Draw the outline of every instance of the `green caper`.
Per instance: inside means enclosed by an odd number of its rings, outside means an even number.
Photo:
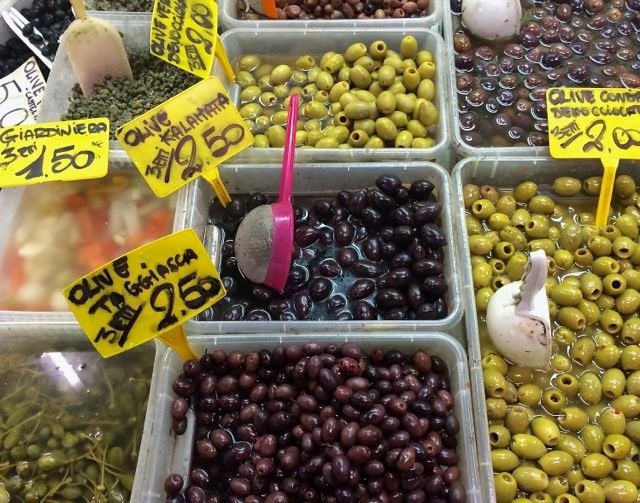
[[[555,179],[552,187],[555,193],[561,196],[570,197],[568,196],[573,196],[579,193],[581,189],[581,183],[579,179],[571,177],[559,177]]]

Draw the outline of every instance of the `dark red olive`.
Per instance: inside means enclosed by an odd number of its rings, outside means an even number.
[[[371,294],[375,288],[375,282],[370,279],[357,279],[353,284],[349,290],[349,298],[356,300],[364,298]]]
[[[392,259],[398,252],[398,247],[395,243],[391,242],[387,242],[382,244],[382,252],[383,258],[387,259],[388,260]]]
[[[397,288],[403,288],[409,285],[412,279],[411,271],[405,267],[401,267],[393,270],[388,274],[388,283],[390,287]]]
[[[383,212],[389,211],[395,208],[397,204],[394,198],[375,188],[371,193],[372,204],[377,208]]]
[[[342,246],[350,244],[354,238],[355,232],[353,225],[346,221],[344,221],[339,223],[336,227],[334,232],[336,243]]]
[[[352,193],[348,191],[340,191],[337,195],[337,200],[338,202],[343,208],[348,209],[349,205],[352,195]]]
[[[384,269],[382,265],[375,263],[363,260],[361,260],[354,264],[352,269],[354,273],[358,276],[368,278],[376,278],[384,273]]]
[[[340,266],[335,260],[331,259],[326,259],[321,262],[319,269],[320,274],[324,276],[331,278],[341,276],[342,270]]]
[[[413,231],[411,227],[406,225],[395,226],[393,232],[393,242],[403,247],[409,245],[413,236]]]
[[[401,251],[394,256],[391,260],[391,267],[395,269],[403,267],[410,267],[413,261],[412,257],[406,251]]]
[[[418,200],[424,200],[428,199],[435,187],[432,183],[426,180],[419,180],[412,183],[409,189],[410,196]]]
[[[382,175],[377,178],[375,183],[378,188],[382,191],[389,195],[394,196],[402,185],[401,180],[397,176],[393,175]]]
[[[440,202],[430,201],[425,201],[416,209],[414,213],[414,217],[416,225],[421,225],[425,223],[431,223],[436,221],[440,215],[442,211],[442,205]]]
[[[337,312],[344,308],[346,304],[346,298],[341,294],[332,296],[327,303],[327,308],[329,312]]]
[[[170,410],[171,415],[174,419],[179,420],[183,419],[186,415],[189,408],[189,404],[186,399],[182,397],[177,397],[172,403]]]
[[[427,302],[422,304],[415,309],[416,317],[417,319],[426,320],[432,320],[437,318],[437,312],[434,303]]]
[[[391,219],[395,225],[405,225],[414,226],[414,216],[411,210],[408,206],[400,206],[394,210],[391,214]]]
[[[415,283],[411,283],[407,288],[405,292],[406,299],[408,304],[412,309],[416,310],[424,301],[421,289],[419,285]]]
[[[358,320],[375,320],[377,317],[375,308],[367,301],[363,300],[358,300],[355,304],[353,311],[354,318]]]
[[[443,265],[441,262],[430,259],[421,259],[413,263],[412,272],[418,277],[422,278],[427,276],[431,276],[441,274],[443,270]]]
[[[367,227],[375,229],[381,226],[383,222],[383,217],[382,213],[378,210],[374,208],[370,207],[366,207],[362,212],[361,217],[360,217],[362,221]]]
[[[370,237],[365,240],[362,248],[365,256],[370,260],[374,262],[379,262],[382,258],[382,252],[383,243],[381,239],[377,237]]]
[[[318,302],[325,300],[331,293],[333,288],[333,283],[329,279],[322,277],[317,277],[310,282],[309,289],[309,295],[312,300]]]
[[[350,199],[348,209],[353,216],[359,217],[364,209],[366,204],[366,190],[360,190],[354,193],[353,193]]]
[[[434,247],[441,247],[446,245],[446,239],[442,231],[436,224],[432,223],[425,223],[420,229],[420,235],[423,241],[427,246]]]
[[[400,291],[392,288],[388,288],[386,289],[382,289],[377,292],[375,299],[376,305],[380,306],[385,309],[397,307],[401,307],[405,305],[405,301],[404,297]]]
[[[358,255],[357,251],[353,248],[349,247],[344,247],[338,252],[337,259],[338,263],[344,268],[350,268],[355,264],[358,259]]]
[[[441,276],[429,276],[424,278],[422,282],[422,290],[425,295],[430,296],[438,296],[442,295],[447,292],[448,287],[445,279]]]
[[[294,238],[296,244],[302,248],[309,246],[314,243],[319,239],[320,235],[319,231],[313,227],[306,225],[304,225],[296,229]]]
[[[305,319],[309,314],[313,306],[311,299],[307,293],[303,291],[297,292],[294,296],[294,308],[297,314],[301,319]]]

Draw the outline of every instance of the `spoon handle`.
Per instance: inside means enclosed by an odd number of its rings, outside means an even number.
[[[280,185],[280,192],[278,202],[283,202],[290,201],[292,193],[293,169],[295,153],[295,146],[297,122],[299,103],[299,97],[297,93],[293,93],[290,98],[289,108],[287,121],[286,134]]]
[[[520,288],[520,300],[515,309],[516,313],[528,316],[530,316],[536,311],[535,298],[539,292],[544,291],[544,287],[547,274],[547,264],[545,251],[537,250],[531,253],[525,272],[522,278],[522,284]]]

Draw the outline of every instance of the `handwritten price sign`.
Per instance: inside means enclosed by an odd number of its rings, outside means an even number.
[[[23,124],[31,124],[36,122],[40,104],[45,88],[45,81],[33,56],[8,76],[0,80],[0,128]]]
[[[204,247],[192,228],[170,235],[138,248],[118,258],[78,280],[64,290],[64,294],[74,315],[97,350],[104,357],[113,356],[177,328],[190,318],[203,311],[226,295],[226,291],[214,266]]]
[[[202,175],[213,184],[217,195],[223,203],[230,198],[219,177],[216,166],[253,144],[253,137],[218,79],[210,77],[124,125],[116,133],[116,137],[123,146],[155,194],[160,197],[165,197],[197,177]]]
[[[560,158],[596,158],[605,156],[619,158],[640,158],[640,89],[626,89],[552,88],[547,91],[547,103],[549,130],[549,143],[552,156]]]
[[[189,0],[157,0],[154,4],[150,36],[150,48],[151,54],[175,66],[202,78],[209,76],[213,65],[215,55],[217,36],[217,3],[213,1]]]
[[[549,88],[546,95],[548,118],[550,154],[556,158],[600,158],[604,169],[601,190],[594,224],[598,227],[606,226],[612,195],[615,176],[620,159],[640,159],[640,89],[614,88],[595,89],[587,88]]]
[[[54,181],[62,181],[101,178],[108,172],[109,120],[104,118],[15,126],[0,129],[0,187],[26,185]]]

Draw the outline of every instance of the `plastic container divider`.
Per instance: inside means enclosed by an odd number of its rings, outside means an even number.
[[[248,20],[238,19],[236,4],[238,0],[219,0],[218,5],[220,27],[224,30],[236,28],[248,28],[256,30],[272,29],[276,28],[288,30],[295,29],[326,28],[331,28],[363,30],[370,28],[391,28],[395,29],[416,28],[430,28],[439,30],[443,14],[443,3],[437,0],[430,0],[427,16],[415,18],[354,19],[322,19],[300,20],[291,19],[283,20],[278,19]]]
[[[448,7],[443,16],[444,49],[447,60],[447,80],[448,92],[451,99],[450,112],[452,145],[459,157],[485,157],[497,158],[519,156],[526,156],[530,158],[542,158],[549,157],[549,147],[473,147],[462,140],[458,110],[458,101],[456,81],[455,54],[453,43],[454,29],[453,31],[454,16]]]
[[[341,190],[357,190],[373,186],[377,177],[384,174],[396,174],[405,184],[420,179],[427,179],[433,183],[443,207],[441,226],[449,242],[444,248],[444,276],[449,287],[446,297],[450,315],[440,320],[390,321],[275,321],[261,322],[239,321],[202,321],[190,320],[185,324],[193,334],[223,333],[284,333],[335,330],[342,332],[388,330],[401,330],[405,332],[432,330],[452,332],[462,317],[462,304],[459,291],[459,276],[457,268],[457,236],[454,232],[449,175],[438,165],[426,162],[412,163],[306,164],[297,163],[294,173],[294,196],[311,196],[334,197]],[[224,165],[219,172],[230,194],[247,194],[258,191],[273,194],[278,192],[280,165],[250,166]],[[203,235],[210,205],[214,198],[213,192],[208,184],[201,179],[187,186],[183,201],[191,207],[184,211],[178,208],[177,214],[185,218],[176,222],[176,230],[192,227],[199,235]],[[463,333],[456,332],[458,339],[465,344]],[[214,264],[220,260],[219,253],[213,256]]]
[[[434,80],[436,91],[435,105],[439,113],[434,135],[435,144],[432,148],[422,149],[409,148],[351,149],[321,149],[311,148],[297,149],[295,162],[361,162],[404,161],[435,161],[444,166],[449,167],[450,141],[450,119],[451,107],[448,100],[449,95],[446,76],[448,62],[445,57],[443,40],[439,34],[426,28],[385,28],[367,27],[366,29],[352,30],[328,28],[303,30],[281,29],[264,30],[239,28],[224,32],[221,39],[231,62],[235,65],[243,55],[252,54],[269,57],[287,58],[293,62],[299,55],[310,54],[318,59],[326,51],[343,51],[352,43],[361,42],[369,45],[378,40],[384,40],[390,49],[399,50],[400,42],[405,35],[414,35],[422,48],[431,51],[437,68]],[[281,163],[282,148],[250,148],[235,156],[230,163],[243,164]],[[220,65],[217,61],[212,72],[224,82],[232,98],[239,95],[239,85],[227,81]]]
[[[458,451],[462,473],[462,481],[466,489],[468,503],[487,501],[480,498],[475,439],[471,407],[470,388],[466,356],[463,347],[449,336],[442,333],[420,334],[394,334],[392,338],[382,333],[340,335],[327,333],[285,336],[279,335],[254,335],[250,332],[243,335],[231,336],[224,335],[220,336],[212,335],[190,336],[190,341],[196,352],[201,354],[207,349],[221,348],[227,351],[239,351],[246,352],[273,348],[282,344],[303,344],[311,340],[323,344],[353,342],[365,349],[377,348],[410,351],[420,348],[428,349],[431,354],[441,357],[448,366],[452,392],[455,402],[455,412],[460,424],[458,436]],[[171,432],[170,405],[175,396],[172,390],[172,383],[182,371],[182,359],[172,350],[167,348],[161,357],[159,371],[154,373],[154,380],[158,380],[155,392],[150,398],[147,417],[152,418],[149,428],[145,427],[139,461],[133,488],[132,501],[136,502],[157,503],[165,501],[164,480],[171,473],[179,473],[188,481],[192,448],[193,428],[179,438]],[[188,424],[194,425],[191,417]]]
[[[558,160],[551,158],[512,157],[490,159],[473,157],[464,159],[457,164],[452,173],[454,184],[454,195],[453,206],[457,208],[456,228],[461,241],[460,246],[460,272],[462,279],[462,294],[464,298],[466,314],[465,318],[473,399],[473,408],[477,440],[481,481],[487,481],[482,487],[482,501],[495,501],[495,491],[491,458],[482,368],[481,364],[482,354],[480,346],[478,318],[476,314],[476,308],[469,248],[466,231],[464,202],[462,189],[466,183],[495,185],[498,189],[512,188],[521,182],[534,180],[539,186],[551,187],[555,178],[562,176],[570,176],[582,179],[602,175],[602,166],[598,160]],[[637,175],[640,165],[640,161],[621,161],[617,174]],[[594,213],[597,198],[593,197]]]

